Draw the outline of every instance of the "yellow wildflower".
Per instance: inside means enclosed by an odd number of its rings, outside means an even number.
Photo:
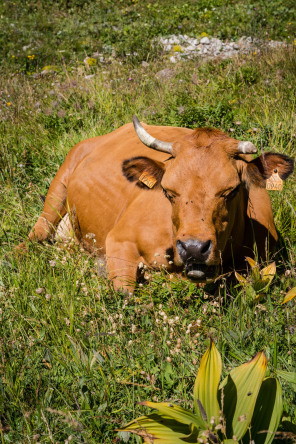
[[[7,106],[11,106],[11,102],[7,102],[7,104],[6,102]]]
[[[206,37],[209,35],[205,32],[202,32],[200,35],[201,38]]]
[[[94,58],[90,57],[86,57],[84,61],[86,63],[90,66],[95,66],[97,64],[97,60]]]
[[[34,54],[26,56],[31,60],[34,60],[35,56]]]
[[[180,45],[176,45],[173,47],[173,51],[176,52],[182,52],[181,47]]]

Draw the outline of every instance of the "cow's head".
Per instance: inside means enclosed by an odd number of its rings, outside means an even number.
[[[163,142],[152,137],[141,125],[135,115],[133,119],[136,132],[142,142],[147,146],[156,150],[166,152],[171,156],[164,164],[145,157],[138,157],[127,160],[123,163],[123,172],[130,181],[135,181],[138,186],[148,188],[145,184],[150,182],[154,187],[161,187],[165,195],[172,205],[172,219],[174,238],[174,259],[175,265],[184,265],[187,276],[191,278],[203,281],[209,279],[214,275],[216,267],[221,261],[221,257],[230,236],[236,228],[236,224],[244,224],[240,218],[245,210],[243,194],[250,186],[265,187],[266,180],[276,171],[283,180],[293,171],[293,160],[287,156],[273,153],[268,153],[252,160],[251,156],[244,155],[258,152],[256,148],[251,142],[239,141],[231,138],[221,131],[207,128],[197,129],[192,133],[173,143]],[[238,226],[238,230],[243,230],[243,226]]]

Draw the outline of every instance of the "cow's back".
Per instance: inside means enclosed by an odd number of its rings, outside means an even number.
[[[95,233],[97,246],[104,249],[106,237],[132,201],[141,193],[148,192],[137,187],[126,179],[122,172],[122,164],[124,160],[139,156],[145,156],[160,161],[167,159],[170,155],[152,150],[143,145],[136,135],[132,124],[127,124],[109,134],[85,140],[72,149],[68,155],[63,166],[65,173],[67,192],[67,197],[71,210],[75,216],[79,237],[83,237],[88,233]],[[193,131],[188,129],[171,127],[157,127],[149,126],[149,133],[156,138],[166,141],[173,141]]]

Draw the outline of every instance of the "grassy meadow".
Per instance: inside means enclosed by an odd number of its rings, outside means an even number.
[[[135,437],[113,431],[147,410],[136,403],[143,400],[170,401],[191,409],[193,384],[201,357],[212,336],[222,356],[224,375],[264,348],[269,361],[269,374],[278,376],[283,389],[284,419],[296,424],[296,380],[289,382],[282,371],[296,372],[296,301],[281,305],[286,292],[296,285],[296,218],[295,174],[288,179],[282,192],[270,192],[280,241],[270,260],[276,260],[277,272],[267,291],[258,302],[233,278],[221,278],[217,283],[198,289],[193,283],[162,272],[155,272],[129,297],[114,291],[101,272],[96,256],[90,256],[73,243],[64,248],[57,244],[29,244],[29,251],[23,258],[14,253],[14,246],[25,240],[42,209],[42,199],[70,147],[85,138],[107,133],[130,121],[135,113],[146,123],[189,127],[210,126],[220,128],[241,140],[250,140],[265,151],[275,151],[296,157],[296,9],[293,0],[250,1],[194,0],[123,1],[33,0],[2,0],[0,7],[0,136],[0,443],[106,443],[141,442]],[[272,51],[256,51],[227,60],[183,60],[173,65],[154,40],[159,36],[182,34],[199,37],[203,33],[223,39],[238,39],[243,35],[290,42],[290,46]],[[170,68],[169,76],[161,77],[158,72]],[[287,437],[278,442],[290,442]]]

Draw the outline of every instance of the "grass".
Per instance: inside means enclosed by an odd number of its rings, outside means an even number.
[[[243,34],[262,37],[266,31],[271,38],[293,40],[295,9],[289,2],[252,3],[251,16],[254,20],[241,20],[250,3],[211,1],[209,6],[178,0],[168,14],[169,2],[117,2],[86,2],[83,8],[76,2],[2,2],[1,13],[7,26],[2,29],[1,43],[2,59],[0,86],[1,145],[0,160],[0,247],[0,348],[0,438],[2,443],[35,443],[78,442],[98,443],[125,442],[113,431],[144,411],[135,403],[141,400],[172,400],[188,407],[197,367],[211,335],[214,339],[228,369],[248,360],[259,350],[265,348],[272,374],[279,370],[295,371],[296,321],[295,300],[281,307],[284,294],[296,284],[295,176],[289,178],[282,193],[271,193],[276,223],[281,239],[275,256],[278,272],[265,298],[255,307],[234,280],[224,280],[205,289],[197,289],[193,283],[157,272],[130,298],[114,292],[109,282],[97,274],[99,265],[96,257],[91,257],[72,244],[66,250],[57,245],[31,245],[28,255],[22,259],[14,254],[13,247],[24,240],[42,208],[40,194],[44,194],[69,149],[81,139],[106,133],[130,121],[134,113],[148,123],[191,127],[209,125],[228,131],[236,138],[250,140],[267,151],[272,150],[295,156],[296,146],[295,102],[295,74],[296,54],[293,48],[224,60],[204,61],[199,60],[183,61],[171,66],[156,47],[151,49],[151,41],[155,36],[176,33],[195,35],[205,31],[218,37],[238,37]],[[296,423],[296,388],[282,379],[285,417]],[[113,45],[116,57],[89,67],[82,60],[97,50],[97,34],[105,57],[109,57],[106,45]],[[220,27],[203,13],[205,6],[219,16]],[[168,80],[158,79],[157,73],[168,66],[173,74]],[[57,65],[56,72],[39,75],[44,65]],[[259,25],[255,11],[266,17],[266,27]],[[21,50],[29,42],[40,49]],[[136,28],[137,21],[149,23],[147,27]],[[61,29],[63,33],[62,45],[56,44]],[[149,37],[138,50],[143,33]],[[138,51],[140,56],[128,57],[129,51]],[[149,60],[149,67],[141,66],[142,59]],[[85,39],[90,43],[78,46],[79,39]],[[12,61],[12,54],[20,54],[16,61]],[[76,28],[81,21],[87,25]]]

